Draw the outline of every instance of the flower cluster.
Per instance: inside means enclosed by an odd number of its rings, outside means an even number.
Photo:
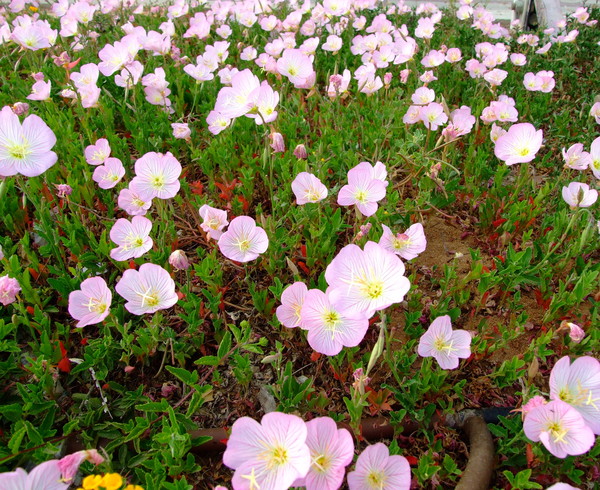
[[[548,451],[556,457],[563,458],[569,455],[578,455],[586,452],[595,444],[595,435],[600,434],[600,362],[596,359],[586,356],[578,358],[572,363],[567,355],[556,362],[550,374],[550,402],[539,396],[532,399],[523,407],[524,421],[523,428],[527,437],[535,442],[541,441]]]
[[[276,412],[265,414],[260,423],[248,417],[242,417],[233,424],[223,459],[224,464],[235,471],[232,482],[234,490],[248,489],[259,490],[281,490],[302,485],[308,490],[336,490],[343,484],[346,468],[352,461],[354,454],[354,444],[350,433],[345,429],[338,429],[334,420],[328,417],[318,417],[306,423],[297,416]],[[355,470],[348,474],[348,484],[351,490],[409,490],[411,481],[410,466],[403,456],[390,456],[385,444],[379,443],[366,448],[356,462]]]

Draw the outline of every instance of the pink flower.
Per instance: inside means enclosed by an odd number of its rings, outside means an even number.
[[[53,132],[39,116],[33,115],[27,116],[21,124],[17,115],[13,113],[9,106],[5,106],[0,112],[0,178],[17,174],[33,177],[40,175],[55,164],[58,158],[55,152],[51,151],[56,142],[56,138]]]
[[[292,190],[295,194],[298,205],[303,205],[307,203],[316,203],[326,198],[328,194],[328,191],[325,185],[315,176],[307,172],[300,172],[291,184]]]
[[[199,214],[203,221],[201,225],[202,230],[208,234],[208,237],[217,240],[223,235],[223,228],[229,223],[227,219],[227,211],[217,209],[205,204],[199,208]]]
[[[226,232],[222,234],[218,241],[218,246],[223,255],[229,259],[239,262],[247,262],[255,259],[267,250],[269,242],[268,237],[263,228],[256,226],[256,222],[253,218],[246,216],[238,216],[232,220]]]
[[[326,281],[332,290],[328,290],[330,301],[345,314],[351,317],[356,317],[363,314],[370,318],[377,311],[384,309],[393,304],[401,302],[410,288],[410,281],[403,275],[405,270],[403,263],[396,255],[392,254],[376,243],[369,240],[362,251],[357,245],[351,244],[344,247],[334,258],[328,266],[325,273]]]
[[[125,188],[120,191],[118,198],[118,206],[132,216],[141,215],[145,215],[152,204],[152,200],[144,200],[135,192],[128,188]]]
[[[231,87],[225,87],[221,88],[217,96],[214,112],[221,115],[226,119],[231,119],[245,115],[255,106],[255,101],[260,85],[259,79],[248,69],[244,69],[234,75],[231,79]]]
[[[30,100],[34,100],[41,101],[48,100],[50,97],[51,83],[50,81],[47,82],[42,80],[36,82],[32,87],[32,92],[29,96],[25,97]]]
[[[319,353],[330,356],[336,355],[345,347],[355,347],[362,341],[368,329],[369,323],[368,319],[363,313],[352,317],[348,316],[343,308],[337,307],[331,303],[329,295],[317,289],[311,289],[306,294],[302,305],[301,314],[302,327],[308,330],[307,340],[310,346]]]
[[[180,250],[174,250],[169,257],[169,264],[176,270],[187,270],[190,265],[189,261],[184,251]]]
[[[110,307],[112,300],[112,294],[104,279],[97,277],[85,279],[80,285],[80,289],[70,293],[68,310],[70,315],[79,322],[75,326],[80,329],[85,326],[102,322],[107,317],[110,312]]]
[[[165,199],[174,197],[178,192],[180,188],[179,178],[182,168],[177,159],[169,152],[165,154],[153,152],[148,152],[136,161],[135,166],[136,177],[133,178],[130,184],[130,189],[138,194],[145,200],[150,200],[154,198]]]
[[[583,151],[584,147],[582,143],[577,143],[573,145],[567,150],[562,149],[562,155],[565,162],[565,167],[577,170],[583,170],[587,169],[592,161],[591,155],[587,152]]]
[[[580,326],[572,322],[562,321],[560,327],[557,332],[561,330],[565,329],[569,330],[569,335],[571,339],[574,343],[578,343],[582,341],[585,337],[585,332]]]
[[[411,486],[411,471],[408,461],[403,456],[395,455],[390,457],[388,448],[382,443],[378,443],[369,446],[360,454],[356,463],[355,470],[349,473],[347,478],[350,490],[409,490]]]
[[[9,275],[5,275],[0,277],[0,302],[5,306],[14,302],[16,299],[17,294],[22,290],[17,280],[8,276]]]
[[[103,464],[104,458],[94,449],[89,450],[82,450],[66,456],[58,460],[58,468],[60,469],[64,482],[71,482],[75,476],[80,466],[84,461],[88,461],[96,465]]]
[[[425,87],[418,87],[411,97],[413,104],[418,105],[426,105],[435,100],[435,93],[432,89]]]
[[[337,201],[339,205],[345,206],[356,205],[359,211],[365,216],[371,216],[377,211],[378,207],[377,202],[384,198],[386,194],[386,185],[380,180],[373,178],[372,170],[356,166],[348,172],[348,185],[343,186],[339,192]]]
[[[113,188],[118,184],[125,174],[125,169],[121,161],[117,158],[110,157],[106,159],[105,164],[97,167],[94,171],[92,178],[95,182],[97,182],[100,188],[105,189]]]
[[[177,139],[190,139],[191,131],[187,123],[172,123],[171,126],[173,130],[173,136]]]
[[[289,488],[297,478],[304,478],[309,470],[311,462],[310,451],[306,444],[307,430],[305,423],[298,416],[275,412],[265,414],[260,423],[248,417],[243,417],[235,421],[232,427],[226,450],[223,456],[223,464],[235,470],[232,482],[235,489],[276,490]]]
[[[231,123],[231,119],[226,117],[222,114],[217,111],[212,110],[209,114],[206,119],[208,126],[209,131],[214,135],[218,134],[228,127]]]
[[[308,288],[303,282],[295,282],[284,290],[281,297],[281,305],[277,307],[276,312],[277,319],[287,328],[293,328],[298,327],[305,328],[302,323],[301,315],[301,311]]]
[[[178,297],[175,291],[175,283],[166,270],[159,266],[151,263],[142,264],[139,271],[132,269],[126,270],[115,287],[117,293],[127,300],[125,307],[130,313],[137,315],[142,315],[148,313],[153,313],[161,309],[167,309],[174,305],[178,301]]]
[[[525,55],[520,53],[512,53],[510,56],[510,60],[513,65],[518,66],[523,66],[526,64],[527,60]]]
[[[299,159],[307,159],[308,156],[306,148],[304,144],[298,144],[294,150],[293,153],[294,156]]]
[[[550,399],[555,400],[560,400],[572,406],[583,418],[586,424],[590,427],[594,434],[600,434],[600,362],[595,358],[588,356],[581,357],[570,363],[569,357],[565,356],[555,363],[550,375]]]
[[[590,110],[590,116],[595,118],[596,123],[600,125],[600,102],[595,102],[597,103],[594,103]]]
[[[111,149],[109,144],[105,137],[97,140],[95,144],[87,146],[84,152],[87,163],[91,165],[100,165],[106,162],[111,153]]]
[[[149,236],[152,226],[152,222],[148,219],[142,216],[134,216],[131,221],[124,218],[118,219],[111,229],[110,234],[111,240],[119,246],[111,250],[110,257],[117,261],[123,261],[133,258],[137,258],[143,255],[153,247],[153,240]]]
[[[285,152],[285,144],[284,139],[282,134],[278,132],[273,132],[269,134],[270,146],[273,150],[273,153],[281,153]]]
[[[18,468],[14,471],[0,474],[0,488],[8,490],[31,490],[35,489],[54,490],[67,490],[71,483],[69,482],[63,482],[58,460],[50,460],[36,466],[29,474],[21,468]]]
[[[432,102],[427,105],[421,108],[420,113],[420,120],[424,123],[425,127],[434,131],[438,129],[438,127],[444,124],[448,121],[448,117],[444,111],[443,107],[440,103]]]
[[[496,142],[494,151],[497,158],[503,161],[508,165],[512,165],[518,163],[527,163],[534,159],[542,144],[543,138],[543,134],[542,130],[536,130],[532,124],[528,123],[518,123],[511,126],[505,135],[500,136]]]
[[[530,91],[539,91],[541,86],[542,81],[541,78],[531,72],[525,74],[523,83],[526,89]]]
[[[543,405],[548,402],[541,396],[535,396],[530,399],[522,406],[520,410],[522,414],[523,420],[529,412],[535,408]]]
[[[307,433],[306,443],[310,451],[311,459],[311,465],[308,473],[304,479],[295,480],[293,486],[306,487],[307,490],[336,490],[341,487],[345,474],[345,469],[352,461],[354,454],[354,444],[351,434],[345,429],[338,429],[334,420],[329,417],[318,417],[306,423]]]
[[[311,58],[298,49],[286,49],[283,53],[282,57],[277,60],[277,69],[280,74],[286,77],[295,85],[300,85],[306,83],[307,80],[314,72]]]
[[[549,452],[559,458],[564,458],[569,455],[579,455],[585,453],[594,445],[595,439],[593,431],[588,427],[579,412],[566,403],[560,400],[555,400],[532,409],[526,416],[523,425],[525,435],[531,440],[535,442],[541,441]]]
[[[590,149],[590,153],[591,161],[589,167],[592,171],[594,175],[597,179],[600,179],[600,136],[592,142]]]
[[[418,351],[419,355],[423,357],[434,357],[437,361],[442,369],[454,369],[458,367],[459,363],[459,358],[468,358],[471,354],[470,346],[471,342],[471,336],[467,331],[461,330],[452,330],[451,320],[448,314],[435,319],[431,324],[427,331],[422,335],[419,342]]]
[[[399,233],[395,235],[391,232],[390,228],[383,224],[383,234],[380,239],[379,244],[385,249],[402,257],[403,259],[408,260],[415,258],[426,249],[427,242],[425,236],[422,224],[418,223],[412,225],[403,233]]]
[[[580,207],[589,207],[597,201],[598,197],[598,190],[592,189],[586,184],[578,182],[571,182],[569,185],[562,188],[562,196],[566,203],[573,209]]]

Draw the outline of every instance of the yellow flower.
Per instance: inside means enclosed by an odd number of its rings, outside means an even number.
[[[38,11],[38,8],[34,6],[29,6],[29,10],[35,13],[36,12]]]
[[[127,485],[124,490],[144,490],[143,487],[136,485],[129,484],[131,485]]]
[[[83,479],[82,485],[84,490],[97,490],[98,488],[102,483],[103,479],[102,475],[89,475]]]
[[[107,473],[104,477],[100,485],[107,490],[115,490],[120,489],[123,483],[123,479],[119,474],[115,473]]]

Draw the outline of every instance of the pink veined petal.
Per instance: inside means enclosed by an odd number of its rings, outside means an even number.
[[[453,353],[444,351],[442,352],[437,350],[433,352],[433,356],[439,364],[442,369],[456,369],[459,364],[459,358]]]
[[[402,456],[399,455],[389,456],[385,469],[385,473],[387,477],[385,488],[387,490],[409,490],[411,486],[411,472],[409,462]]]
[[[62,482],[62,475],[58,464],[58,460],[51,460],[40,464],[31,471],[28,476],[28,488],[32,490],[66,490],[71,484]]]
[[[347,206],[355,204],[356,200],[354,196],[353,189],[350,185],[344,185],[340,190],[338,194],[337,203],[342,206]]]
[[[376,212],[378,208],[378,204],[375,202],[368,202],[366,203],[356,203],[356,206],[361,213],[366,217],[369,217],[376,213]]]
[[[307,340],[310,346],[316,351],[325,355],[332,356],[341,352],[343,345],[337,336],[324,328],[313,328],[308,330]]]
[[[453,348],[455,349],[454,354],[459,358],[466,358],[470,357],[471,353],[470,345],[472,338],[469,332],[462,330],[454,330],[451,336],[453,344]]]
[[[231,435],[228,441],[226,450],[223,456],[223,463],[230,468],[236,469],[248,461],[254,461],[264,448],[265,437],[261,424],[249,417],[242,417],[235,421],[232,427]]]
[[[0,474],[0,490],[29,490],[27,487],[27,472],[21,468],[17,468],[14,472],[8,472]]]
[[[446,339],[450,339],[452,335],[452,331],[451,320],[449,315],[444,315],[434,319],[429,328],[432,334],[436,337],[442,337]]]

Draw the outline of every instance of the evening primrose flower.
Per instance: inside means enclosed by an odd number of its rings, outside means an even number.
[[[87,163],[95,166],[104,164],[109,157],[111,153],[111,149],[108,140],[104,138],[100,138],[92,145],[87,146],[84,151],[84,153]]]
[[[110,157],[106,159],[104,164],[96,167],[93,174],[92,179],[97,182],[99,187],[103,189],[109,189],[115,187],[121,180],[125,174],[125,169],[121,161],[117,158]]]
[[[303,205],[309,203],[316,203],[326,198],[328,194],[327,187],[314,175],[307,172],[300,172],[291,184],[292,190],[296,197],[296,201],[298,205]]]
[[[71,292],[69,296],[68,307],[69,314],[78,321],[76,327],[81,328],[85,326],[102,322],[109,314],[112,300],[112,294],[104,279],[97,277],[85,279],[81,284],[79,290]]]
[[[234,422],[223,458],[223,464],[235,470],[232,482],[234,488],[258,490],[276,490],[289,488],[297,478],[305,477],[310,468],[311,460],[310,450],[306,444],[307,428],[303,420],[296,416],[277,412],[272,412],[263,416],[260,423],[248,417],[242,417]]]
[[[142,315],[148,313],[153,313],[161,309],[167,309],[174,305],[178,301],[178,297],[175,291],[175,283],[166,270],[159,266],[151,263],[147,263],[140,266],[139,271],[132,269],[126,270],[115,287],[116,292],[126,300],[125,308],[131,313],[137,315]]]
[[[368,329],[369,322],[365,313],[356,314],[350,318],[343,308],[337,307],[330,301],[330,295],[316,289],[311,289],[305,295],[300,315],[303,328],[308,330],[307,340],[309,344],[315,351],[325,355],[332,356],[338,354],[345,347],[355,347],[362,341]]]
[[[302,323],[301,312],[305,297],[308,289],[305,283],[298,281],[287,287],[283,292],[281,298],[281,305],[277,307],[276,312],[277,319],[287,328],[294,328],[296,327],[305,328]]]
[[[203,219],[203,223],[200,225],[203,231],[207,233],[209,238],[218,240],[223,233],[223,229],[228,225],[227,215],[227,211],[218,209],[205,204],[199,208],[199,216]]]
[[[580,413],[567,403],[558,399],[532,409],[526,416],[523,425],[525,435],[531,440],[535,442],[541,441],[550,453],[559,458],[564,458],[570,455],[577,455],[584,454],[594,445],[595,439],[593,431],[586,424]]]
[[[344,247],[329,264],[325,272],[325,278],[331,289],[328,293],[331,301],[334,305],[350,317],[355,317],[363,315],[369,318],[377,311],[384,309],[392,304],[401,302],[410,288],[410,282],[404,275],[405,268],[399,257],[387,251],[376,242],[368,241],[362,251],[357,245],[351,244]]]
[[[383,233],[380,239],[379,244],[385,249],[400,256],[406,260],[410,260],[416,257],[426,249],[427,242],[425,236],[422,224],[416,223],[408,228],[404,233],[399,233],[395,235],[391,232],[390,228],[382,224]]]
[[[577,144],[572,145],[568,150],[562,149],[562,155],[565,163],[565,167],[577,170],[583,170],[587,169],[590,164],[592,160],[591,155],[587,152],[584,151],[584,145],[580,143],[575,143]]]
[[[354,454],[354,445],[351,434],[345,429],[338,429],[334,420],[329,417],[318,417],[306,423],[307,431],[306,443],[310,451],[311,461],[311,466],[305,478],[297,480],[292,486],[304,487],[308,490],[336,490],[341,487],[345,474],[345,469],[352,461]]]
[[[566,203],[573,209],[580,207],[589,207],[597,201],[598,197],[598,190],[592,189],[586,184],[578,182],[571,182],[569,185],[562,188],[562,196]]]
[[[239,262],[247,262],[255,259],[261,254],[267,250],[269,242],[268,237],[264,229],[258,226],[253,218],[246,216],[238,216],[232,220],[226,232],[222,234],[218,241],[218,246],[223,255],[229,259]]]
[[[112,249],[110,255],[114,260],[121,261],[140,257],[153,247],[153,239],[149,236],[152,226],[152,222],[148,219],[142,216],[134,216],[131,221],[124,218],[118,219],[111,229],[110,234],[111,240],[119,246]]]
[[[560,400],[572,406],[583,418],[586,424],[590,427],[594,434],[600,434],[600,362],[594,358],[589,356],[580,357],[571,363],[568,356],[563,356],[554,366],[550,375],[550,398],[554,400]]]
[[[152,200],[145,200],[137,193],[128,188],[125,188],[120,191],[117,202],[119,207],[132,216],[141,215],[145,215],[151,206],[152,204]]]
[[[34,490],[42,489],[47,490],[67,490],[71,482],[63,482],[58,460],[50,460],[36,466],[32,471],[28,473],[20,467],[13,471],[0,474],[0,489],[13,490]]]
[[[423,357],[434,357],[442,369],[454,369],[458,367],[459,363],[459,358],[468,358],[471,354],[470,346],[471,342],[471,336],[467,331],[461,330],[452,330],[451,321],[449,315],[444,315],[435,319],[431,324],[427,331],[422,335],[419,342],[418,351],[419,355]]]
[[[9,275],[5,275],[0,277],[0,303],[5,306],[14,302],[16,299],[17,294],[22,290],[17,280],[8,276]]]
[[[0,177],[10,176],[20,174],[30,177],[38,176],[54,165],[58,158],[56,153],[51,150],[56,142],[56,137],[53,132],[39,116],[33,115],[27,116],[21,125],[18,116],[6,105],[0,112]]]
[[[506,133],[499,137],[496,142],[494,152],[497,158],[503,161],[508,165],[512,165],[518,163],[526,163],[532,161],[535,157],[541,146],[543,138],[543,134],[542,130],[536,130],[532,124],[528,123],[518,123],[511,126]]]
[[[589,167],[592,172],[597,179],[600,179],[600,137],[597,137],[592,143],[590,148],[590,152],[591,162],[589,163]]]
[[[342,187],[339,192],[337,200],[338,204],[344,206],[355,205],[362,214],[367,217],[375,214],[378,208],[377,202],[384,198],[386,194],[386,186],[381,180],[373,178],[371,170],[361,167],[362,168],[355,167],[348,172],[348,184]]]
[[[402,456],[397,455],[389,456],[389,450],[385,444],[381,443],[377,443],[369,446],[360,454],[356,463],[355,470],[349,473],[347,478],[350,490],[409,490],[411,485],[411,472],[409,462]]]
[[[179,176],[181,175],[182,169],[181,165],[175,157],[169,152],[165,154],[153,152],[148,152],[138,159],[135,164],[136,177],[133,178],[130,184],[130,189],[140,195],[143,200],[150,200],[154,198],[165,199],[174,197],[178,192],[180,188]]]

